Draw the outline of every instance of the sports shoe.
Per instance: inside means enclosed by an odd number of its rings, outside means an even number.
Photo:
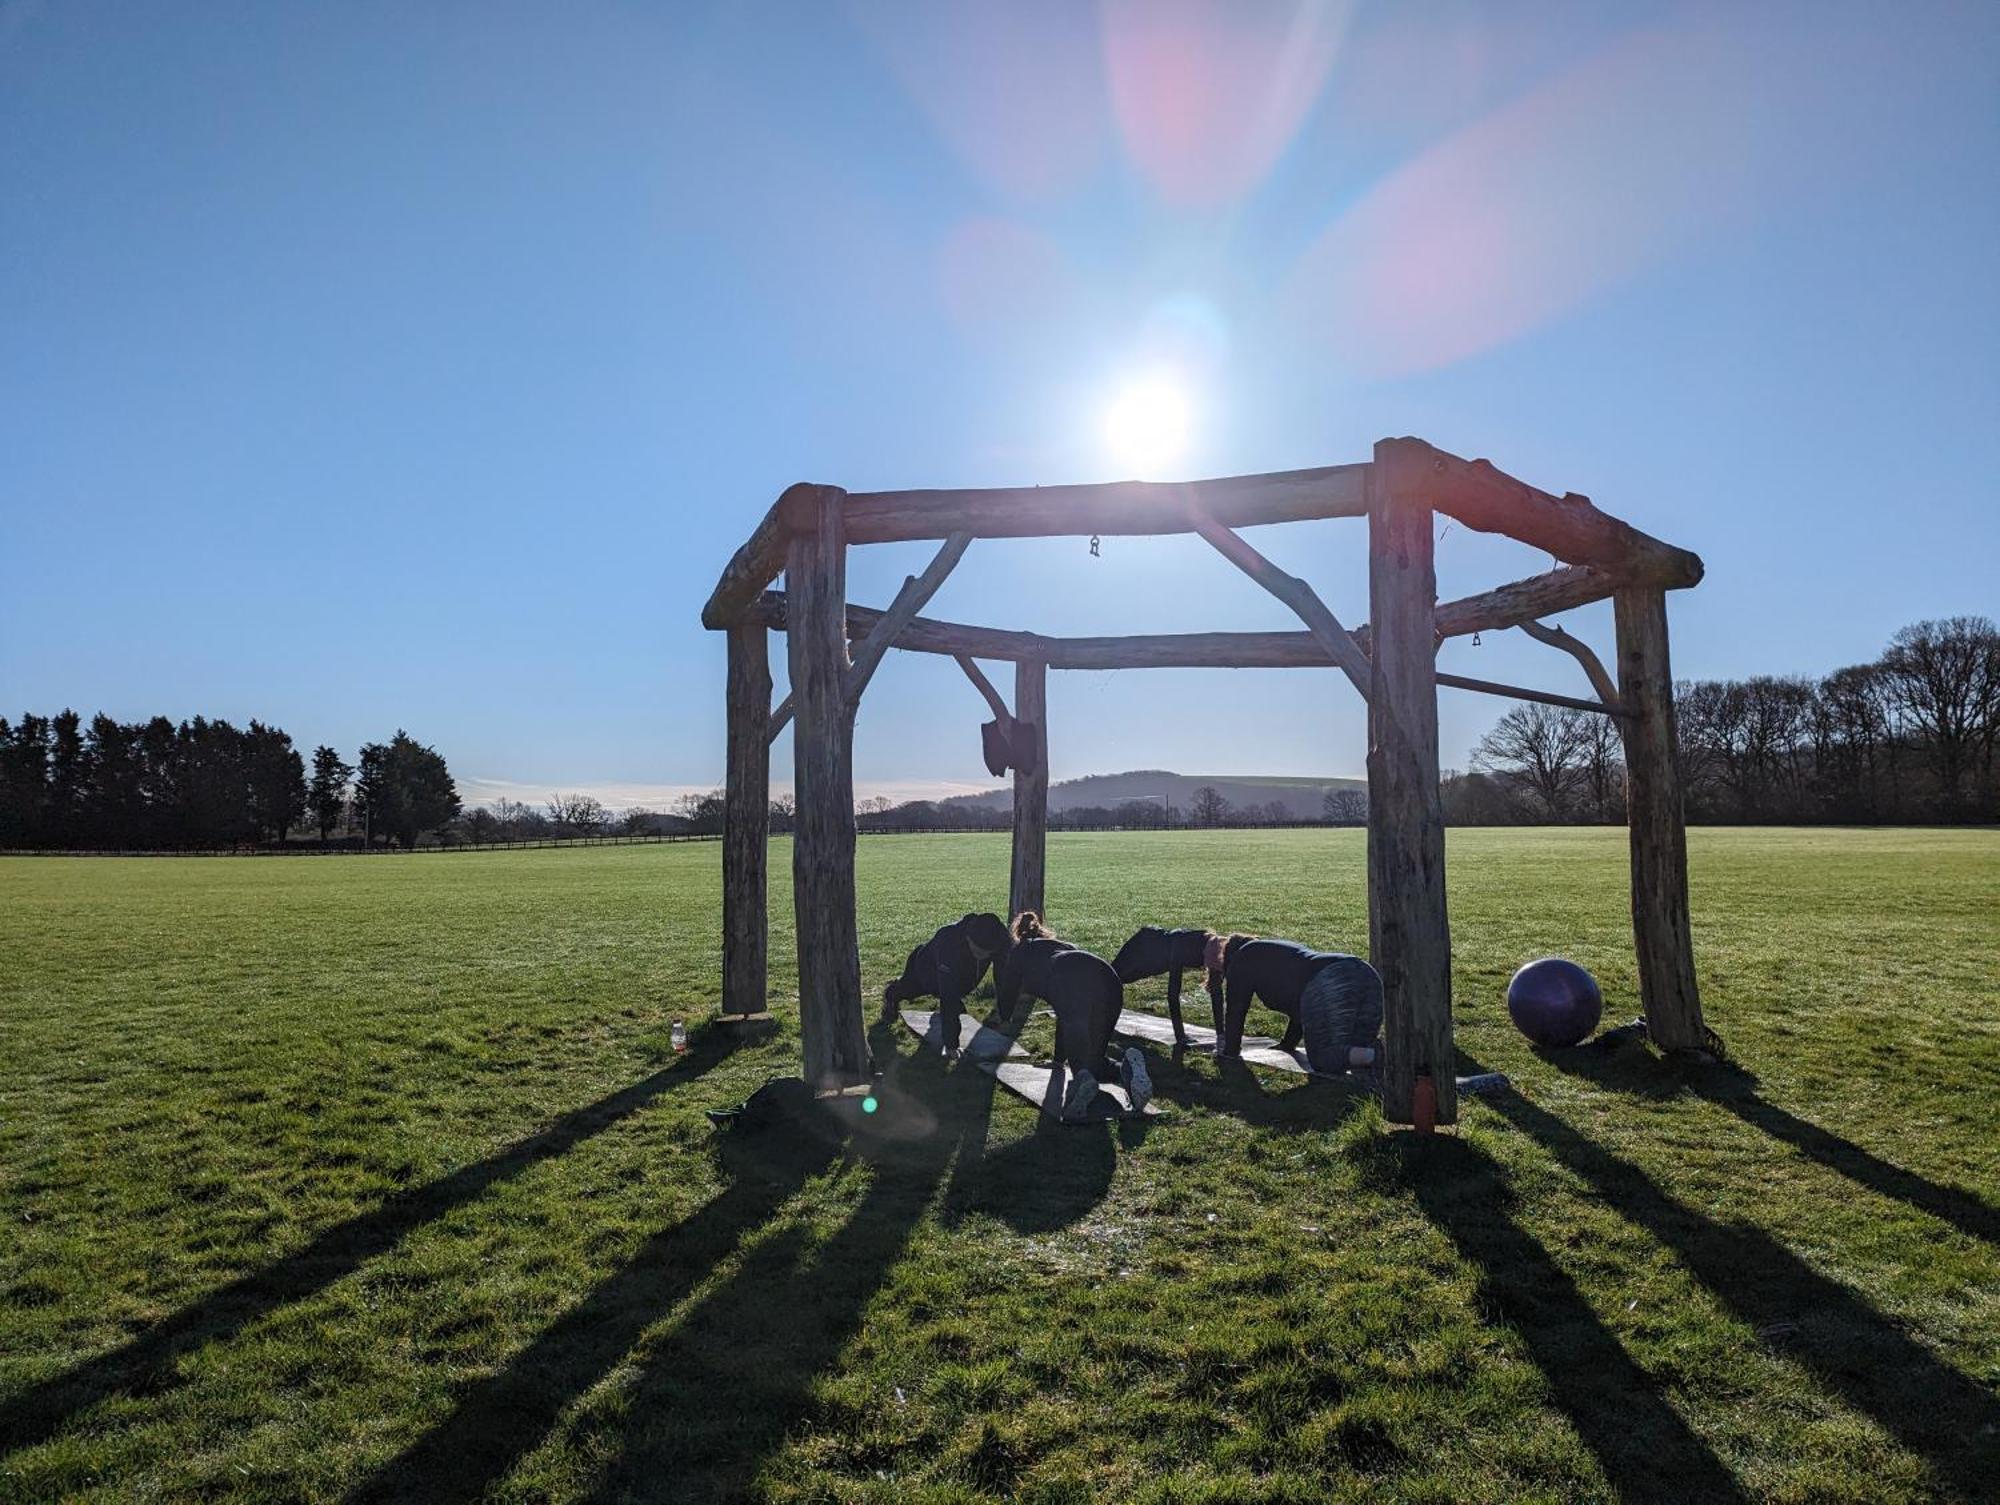
[[[1088,1070],[1077,1069],[1073,1071],[1064,1097],[1061,1116],[1064,1121],[1082,1121],[1087,1115],[1087,1110],[1100,1089],[1095,1078]]]
[[[1120,1064],[1121,1083],[1130,1101],[1132,1113],[1142,1113],[1153,1092],[1153,1087],[1143,1054],[1137,1047],[1127,1047]]]

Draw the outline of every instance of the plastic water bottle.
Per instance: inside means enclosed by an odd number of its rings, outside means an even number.
[[[684,1054],[688,1047],[688,1033],[684,1020],[676,1019],[673,1023],[671,1029],[671,1043],[673,1051],[678,1054]]]
[[[1418,1135],[1431,1135],[1435,1133],[1436,1117],[1436,1103],[1435,1086],[1429,1073],[1420,1073],[1415,1078],[1413,1098],[1412,1127]]]
[[[1458,1078],[1457,1089],[1462,1095],[1476,1095],[1489,1094],[1506,1089],[1510,1084],[1508,1077],[1501,1072],[1486,1072]]]

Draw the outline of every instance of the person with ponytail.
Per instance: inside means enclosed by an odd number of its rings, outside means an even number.
[[[1292,1052],[1303,1042],[1312,1071],[1331,1075],[1374,1063],[1383,1016],[1383,983],[1369,963],[1352,955],[1314,951],[1294,941],[1235,935],[1211,938],[1206,951],[1211,978],[1219,975],[1225,995],[1224,1025],[1217,1045],[1220,1057],[1240,1056],[1246,1017],[1253,999],[1287,1016],[1289,1024],[1278,1048]]]
[[[947,1057],[958,1056],[964,999],[975,990],[991,965],[1013,944],[1007,926],[996,914],[969,914],[935,932],[933,936],[910,953],[900,977],[884,986],[881,1016],[883,1023],[894,1022],[900,1003],[927,996],[939,998],[942,1029],[940,1051]]]
[[[1142,1051],[1129,1046],[1118,1059],[1111,1056],[1111,1039],[1122,1010],[1123,986],[1115,969],[1102,958],[1082,950],[1051,932],[1038,914],[1030,911],[1017,916],[1009,929],[1011,942],[996,973],[996,1001],[1002,1015],[1012,1015],[1022,994],[1047,1002],[1056,1015],[1056,1061],[1070,1074],[1060,1114],[1066,1122],[1084,1119],[1101,1083],[1115,1077],[1125,1089],[1133,1112],[1142,1112],[1153,1091]]]

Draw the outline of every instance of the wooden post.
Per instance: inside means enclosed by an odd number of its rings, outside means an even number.
[[[1385,1058],[1382,1085],[1385,1117],[1396,1124],[1416,1122],[1416,1077],[1429,1074],[1435,1091],[1435,1122],[1450,1125],[1456,1118],[1449,923],[1446,904],[1434,657],[1436,596],[1431,509],[1424,500],[1425,471],[1390,440],[1376,447],[1369,499],[1371,625],[1368,852],[1371,956],[1385,984]]]
[[[1017,663],[1014,714],[1017,722],[1029,728],[1034,742],[1033,771],[1024,772],[1017,768],[1014,775],[1013,837],[1009,909],[1010,917],[1026,910],[1044,914],[1048,779],[1046,665],[1038,660]]]
[[[1625,748],[1633,919],[1641,997],[1651,1038],[1664,1049],[1707,1049],[1693,958],[1684,819],[1664,590],[1637,586],[1617,591],[1614,599],[1620,698],[1633,714],[1621,722]]]
[[[726,711],[727,736],[723,860],[723,983],[721,1013],[725,1021],[764,1015],[767,1007],[767,869],[769,806],[769,760],[765,724],[769,717],[772,683],[768,659],[768,628],[740,622],[728,629]]]
[[[852,709],[844,686],[849,663],[846,639],[842,490],[819,487],[807,524],[791,537],[787,554],[788,652],[795,711],[793,721],[796,816],[793,875],[805,1081],[818,1092],[838,1091],[867,1082],[870,1071],[860,987],[854,868],[856,835],[852,783]]]

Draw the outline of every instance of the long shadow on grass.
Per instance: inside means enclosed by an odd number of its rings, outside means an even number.
[[[174,1366],[183,1355],[234,1335],[266,1315],[324,1289],[390,1249],[411,1233],[487,1191],[611,1128],[672,1089],[694,1081],[722,1062],[738,1042],[713,1030],[700,1035],[687,1056],[641,1080],[559,1118],[547,1128],[494,1154],[329,1228],[302,1249],[257,1272],[243,1276],[168,1317],[122,1345],[35,1386],[0,1409],[0,1454],[36,1445],[57,1433],[72,1418],[116,1393],[157,1394],[175,1385]]]
[[[1378,1154],[1408,1158],[1412,1191],[1425,1212],[1480,1271],[1479,1301],[1520,1336],[1564,1411],[1621,1499],[1636,1501],[1730,1501],[1747,1499],[1726,1466],[1661,1396],[1651,1376],[1633,1360],[1543,1246],[1514,1220],[1504,1170],[1484,1152],[1457,1139],[1439,1138],[1423,1144],[1406,1135],[1377,1144]]]
[[[796,1225],[758,1243],[732,1274],[706,1293],[640,1356],[640,1377],[621,1405],[622,1432],[592,1448],[613,1454],[594,1491],[597,1499],[727,1499],[739,1496],[805,1410],[815,1376],[834,1362],[927,1211],[941,1200],[994,1213],[1022,1226],[1083,1215],[1109,1183],[1109,1156],[1092,1155],[1084,1141],[1105,1136],[1102,1127],[1077,1130],[1072,1162],[1051,1184],[986,1188],[980,1173],[997,1083],[967,1061],[947,1069],[930,1057],[900,1058],[894,1035],[883,1029],[873,1038],[876,1059],[889,1067],[879,1092],[885,1108],[848,1152],[870,1164],[870,1186],[836,1233],[815,1246]],[[361,1487],[354,1499],[477,1500],[547,1436],[566,1408],[630,1354],[642,1335],[724,1255],[776,1211],[820,1161],[792,1159],[785,1175],[760,1174],[750,1157],[767,1154],[754,1139],[725,1156],[733,1186],[691,1223],[663,1232],[631,1266],[614,1276],[496,1375],[466,1393],[449,1417]]]
[[[1516,1093],[1490,1098],[1492,1107],[1542,1145],[1624,1217],[1670,1248],[1705,1286],[1774,1348],[1927,1461],[1937,1476],[1966,1498],[1985,1498],[2000,1471],[2000,1398],[1944,1361],[1846,1286],[1819,1273],[1763,1230],[1745,1225],[1724,1225],[1674,1200],[1637,1167]],[[1468,1070],[1486,1069],[1468,1059]]]
[[[406,1500],[431,1502],[477,1500],[527,1452],[539,1444],[565,1408],[622,1361],[646,1329],[687,1295],[753,1232],[769,1222],[812,1176],[832,1165],[839,1151],[832,1140],[774,1128],[723,1139],[721,1158],[730,1179],[727,1188],[690,1217],[653,1235],[628,1265],[541,1332],[498,1373],[471,1386],[446,1418],[353,1490],[350,1501]],[[750,1268],[760,1270],[797,1252],[798,1230],[787,1228],[751,1257]]]
[[[1268,1090],[1256,1069],[1236,1058],[1216,1060],[1214,1075],[1192,1070],[1181,1060],[1152,1051],[1148,1059],[1157,1097],[1162,1101],[1229,1114],[1253,1126],[1283,1130],[1318,1130],[1347,1117],[1371,1096],[1369,1087],[1363,1081],[1331,1082],[1301,1076],[1290,1078],[1294,1084],[1279,1092]]]
[[[2000,1244],[2000,1211],[1965,1188],[1937,1183],[1885,1160],[1842,1137],[1792,1113],[1759,1095],[1753,1074],[1724,1068],[1694,1068],[1678,1073],[1639,1046],[1613,1050],[1589,1048],[1541,1053],[1552,1065],[1615,1090],[1661,1096],[1683,1087],[1791,1146],[1809,1158],[1871,1190],[1948,1222],[1965,1234],[1992,1244]]]

